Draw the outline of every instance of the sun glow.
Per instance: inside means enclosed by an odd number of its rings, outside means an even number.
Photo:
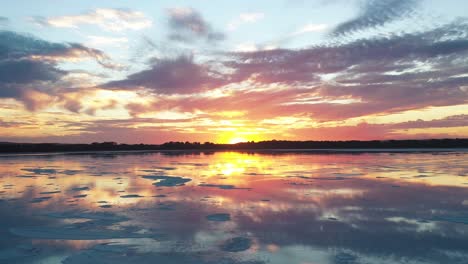
[[[231,144],[234,144],[243,142],[247,142],[248,140],[243,137],[234,137],[228,140],[230,141],[227,143]]]
[[[243,142],[256,141],[260,141],[265,140],[264,136],[258,131],[251,129],[248,130],[244,128],[228,127],[226,127],[232,129],[230,130],[225,130],[221,133],[219,133],[216,142],[224,144],[234,144]]]

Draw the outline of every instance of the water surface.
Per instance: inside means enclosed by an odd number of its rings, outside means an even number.
[[[468,152],[372,153],[328,153],[284,152],[245,153],[227,152],[205,153],[174,152],[160,153],[113,153],[0,156],[0,263],[128,263],[211,264],[228,263],[247,264],[262,263],[281,264],[448,263],[468,263]]]

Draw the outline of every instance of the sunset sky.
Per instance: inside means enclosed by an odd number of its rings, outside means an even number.
[[[223,143],[277,139],[300,140],[398,139],[468,137],[468,1],[452,0],[297,0],[225,1],[85,0],[69,1],[47,0],[2,1],[0,15],[0,141],[86,143],[97,141],[114,141],[122,143],[162,143],[168,141],[209,141]]]

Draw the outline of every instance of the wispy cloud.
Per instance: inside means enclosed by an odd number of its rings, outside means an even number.
[[[229,31],[233,31],[238,29],[238,27],[244,24],[253,23],[254,23],[264,18],[266,14],[258,12],[254,12],[256,13],[241,13],[239,16],[228,23],[227,28]]]
[[[303,27],[292,33],[292,35],[301,35],[306,33],[315,32],[322,32],[328,29],[330,27],[326,24],[315,24],[311,23],[303,26]]]
[[[143,12],[126,9],[120,9],[98,8],[98,9],[77,15],[62,16],[46,18],[42,17],[34,17],[33,21],[39,25],[63,28],[77,28],[81,25],[96,25],[105,30],[112,31],[135,30],[140,30],[151,26],[152,22]]]
[[[366,0],[360,14],[355,18],[340,24],[333,30],[332,35],[337,36],[349,34],[353,33],[357,31],[384,25],[385,24],[401,17],[411,14],[419,1],[420,0]]]

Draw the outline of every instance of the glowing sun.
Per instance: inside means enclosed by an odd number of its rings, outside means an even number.
[[[230,141],[227,143],[231,144],[234,144],[243,142],[247,142],[248,140],[242,137],[234,137],[228,140]]]

